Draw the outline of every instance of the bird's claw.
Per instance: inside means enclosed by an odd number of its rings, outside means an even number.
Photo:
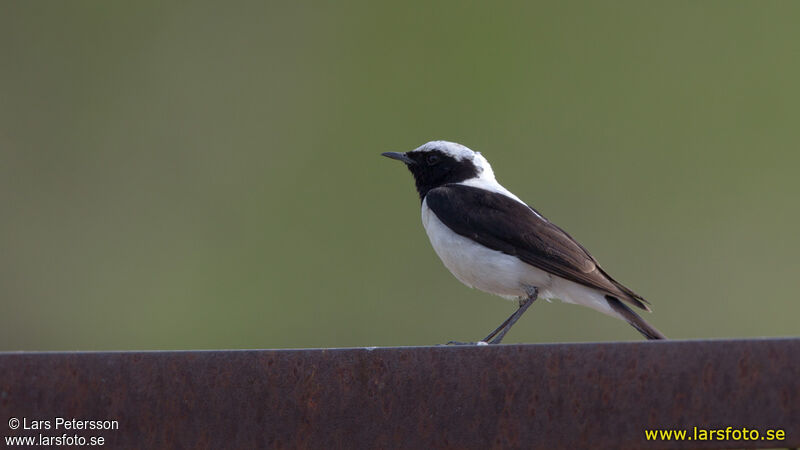
[[[489,345],[488,343],[484,341],[472,342],[471,342],[449,341],[446,345],[462,345],[460,346],[467,345],[473,345],[482,346]]]

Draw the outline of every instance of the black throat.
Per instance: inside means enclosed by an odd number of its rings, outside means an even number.
[[[422,152],[410,152],[406,155],[414,161],[407,166],[415,179],[416,188],[422,201],[430,190],[451,183],[458,183],[478,176],[481,170],[475,166],[472,160],[466,159],[459,160],[438,150]]]

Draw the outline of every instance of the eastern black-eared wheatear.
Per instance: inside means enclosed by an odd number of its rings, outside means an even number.
[[[609,276],[583,246],[497,182],[490,164],[481,154],[459,144],[445,141],[432,141],[406,153],[386,152],[382,155],[405,163],[414,177],[421,202],[422,221],[434,250],[453,275],[465,285],[506,298],[519,300],[519,309],[481,342],[498,344],[518,319],[538,297],[583,305],[626,321],[649,339],[665,339],[664,335],[635,313],[629,304],[650,312],[646,300]]]

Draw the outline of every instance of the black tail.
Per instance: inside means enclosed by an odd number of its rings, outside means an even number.
[[[607,294],[605,297],[613,309],[633,327],[649,340],[664,339],[668,339],[662,333],[648,323],[627,306],[618,299]]]

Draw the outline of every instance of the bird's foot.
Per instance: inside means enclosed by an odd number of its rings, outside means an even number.
[[[446,345],[462,345],[460,346],[467,345],[476,345],[478,346],[489,345],[488,343],[484,341],[472,342],[471,342],[449,341]]]

